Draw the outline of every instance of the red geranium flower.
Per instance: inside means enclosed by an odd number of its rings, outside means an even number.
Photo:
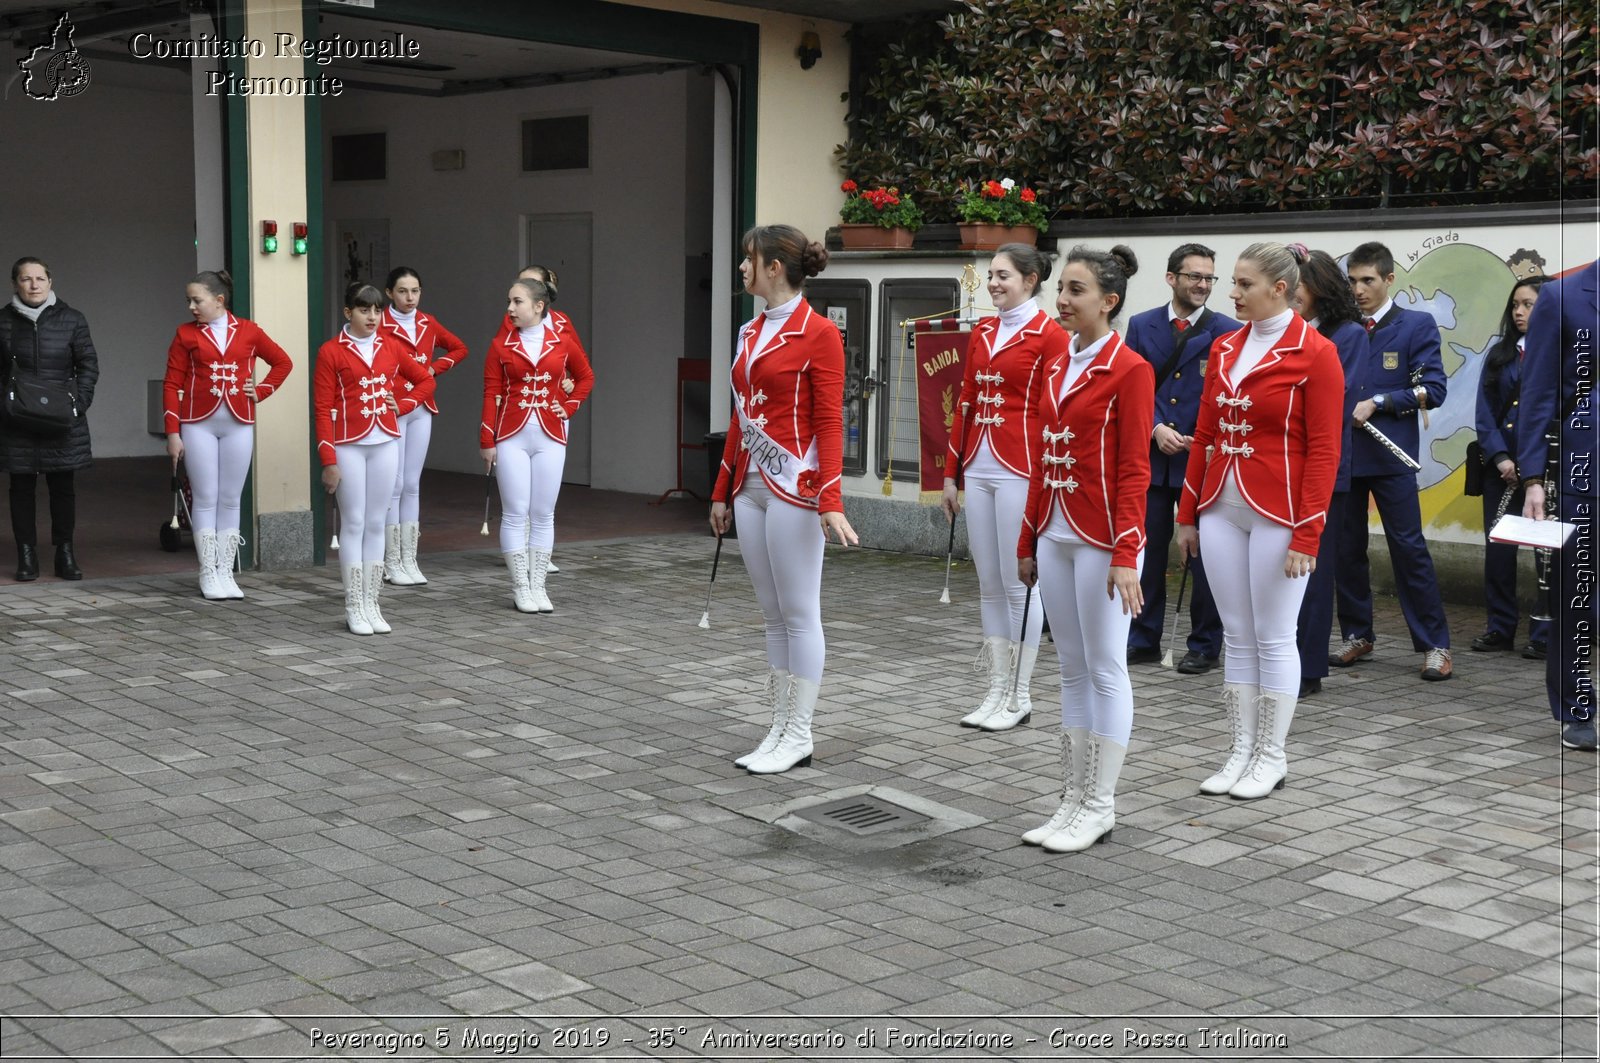
[[[811,470],[806,470],[801,473],[797,479],[797,495],[803,499],[812,499],[818,496],[820,489],[818,482],[818,472]]]
[[[1029,188],[1024,187],[1020,193],[1020,199],[1024,202],[1031,203],[1036,201],[1036,194]]]
[[[847,179],[840,186],[842,191],[848,194],[857,191],[858,187],[857,183],[852,180]]]
[[[986,197],[997,199],[1003,199],[1006,195],[1006,191],[998,181],[991,180],[986,182],[983,190]]]

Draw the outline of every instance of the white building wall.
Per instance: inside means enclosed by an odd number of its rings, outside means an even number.
[[[430,450],[429,467],[479,473],[478,434],[485,349],[504,312],[507,290],[521,265],[524,215],[593,212],[593,328],[582,337],[597,375],[591,406],[593,487],[658,493],[675,483],[676,359],[683,353],[688,123],[710,121],[710,116],[688,113],[689,79],[703,77],[697,70],[441,99],[358,91],[325,101],[324,135],[386,131],[388,135],[388,178],[383,181],[325,184],[325,224],[344,219],[390,219],[390,265],[410,265],[423,276],[423,308],[469,344],[469,361],[439,380],[440,416]],[[521,173],[521,119],[575,113],[590,115],[591,169],[583,172]],[[434,172],[430,154],[443,149],[465,150],[464,170]],[[330,298],[340,271],[330,262]]]
[[[167,350],[177,325],[188,319],[183,288],[195,271],[195,198],[190,81],[186,72],[106,62],[93,63],[89,87],[76,96],[46,102],[28,98],[17,73],[18,48],[10,40],[0,45],[0,215],[0,270],[4,271],[4,299],[11,297],[9,267],[18,256],[35,255],[50,264],[57,296],[86,314],[99,356],[101,375],[89,420],[94,454],[104,458],[160,454],[163,442],[147,432],[146,381],[163,375]]]

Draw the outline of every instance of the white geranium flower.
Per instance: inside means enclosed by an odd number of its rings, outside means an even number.
[[[1015,187],[1015,181],[1008,177],[1001,180],[1000,185],[1007,193]]]

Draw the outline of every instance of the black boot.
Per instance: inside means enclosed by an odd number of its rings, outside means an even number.
[[[83,579],[83,574],[76,563],[71,542],[64,542],[56,545],[55,558],[55,573],[61,579],[77,581]]]
[[[18,545],[18,561],[14,579],[20,582],[27,582],[37,580],[39,573],[38,557],[35,545]]]

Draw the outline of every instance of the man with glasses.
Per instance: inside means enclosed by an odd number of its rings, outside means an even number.
[[[1216,282],[1214,250],[1197,243],[1185,243],[1169,254],[1165,279],[1173,294],[1170,303],[1131,317],[1125,343],[1151,363],[1156,373],[1156,407],[1150,454],[1151,480],[1147,501],[1145,561],[1140,580],[1146,605],[1129,629],[1128,664],[1159,662],[1165,618],[1166,571],[1176,507],[1180,498],[1198,414],[1208,356],[1214,340],[1241,327],[1239,322],[1204,307]],[[1191,626],[1186,651],[1176,669],[1186,674],[1204,674],[1215,665],[1222,649],[1222,626],[1208,586],[1200,557],[1191,563]]]

